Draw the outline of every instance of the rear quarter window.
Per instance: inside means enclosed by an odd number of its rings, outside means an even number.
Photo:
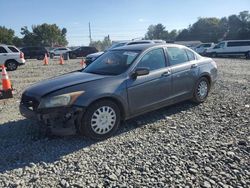
[[[9,49],[13,52],[19,52],[19,50],[12,46],[8,46],[8,50]]]

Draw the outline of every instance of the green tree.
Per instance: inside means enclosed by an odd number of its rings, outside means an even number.
[[[164,40],[166,39],[168,35],[168,31],[166,31],[164,26],[163,25],[159,23],[160,24],[154,25],[150,25],[148,28],[148,30],[145,36],[145,39],[153,40],[154,39],[160,39]]]
[[[22,47],[23,45],[23,40],[20,38],[16,36],[13,38],[13,44],[18,47]]]
[[[100,40],[96,41],[93,41],[88,45],[94,47],[100,51],[104,51],[105,50],[109,47],[111,46],[111,41],[109,35],[105,37],[104,38],[101,42]]]
[[[14,32],[14,30],[10,29],[5,28],[7,27],[1,26],[0,27],[0,43],[7,44],[13,44]]]
[[[23,41],[24,45],[28,46],[32,46],[36,45],[41,46],[49,46],[62,45],[64,46],[68,44],[67,40],[66,39],[66,35],[67,31],[65,27],[61,30],[56,24],[47,24],[45,23],[41,25],[33,25],[32,28],[32,32],[30,32],[26,26],[22,28],[21,29],[21,33],[24,37],[23,36]]]

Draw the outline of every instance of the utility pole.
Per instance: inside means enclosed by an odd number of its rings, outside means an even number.
[[[89,34],[90,44],[92,42],[91,31],[91,26],[89,21]]]

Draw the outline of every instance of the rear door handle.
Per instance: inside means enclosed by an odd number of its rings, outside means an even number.
[[[162,76],[165,77],[169,76],[171,73],[171,71],[169,69],[168,71],[163,73]]]
[[[192,63],[191,68],[195,68],[199,65],[196,64],[193,64]]]

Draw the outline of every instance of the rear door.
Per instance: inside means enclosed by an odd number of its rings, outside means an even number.
[[[198,65],[197,62],[195,55],[193,52],[185,48],[177,47],[167,47],[167,51],[169,59],[170,66],[170,70],[172,74],[172,93],[173,91],[172,97],[176,99],[176,100],[180,100],[191,95],[192,95],[193,90],[197,74]]]
[[[127,84],[128,94],[130,113],[134,114],[149,110],[162,104],[166,102],[170,98],[171,94],[171,74],[166,64],[166,60],[163,48],[158,48],[150,51],[145,54],[137,65],[136,68],[142,67],[146,67],[150,69],[149,75],[139,76],[135,79],[131,78],[128,79]]]

